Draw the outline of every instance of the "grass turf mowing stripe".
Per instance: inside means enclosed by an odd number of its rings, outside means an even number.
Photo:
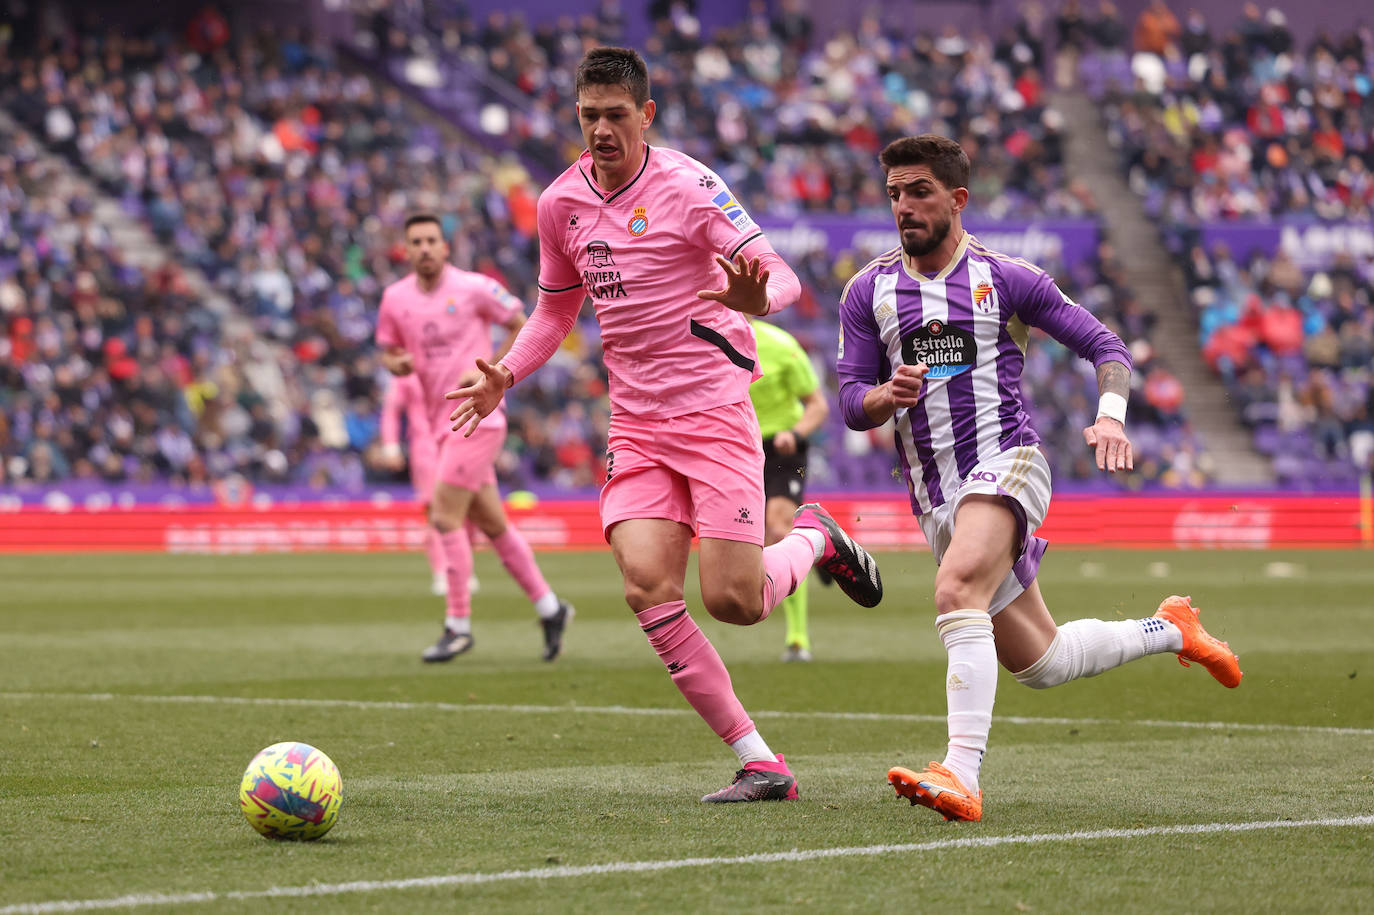
[[[36,915],[115,908],[171,905],[273,898],[293,898],[483,884],[510,881],[562,879],[622,873],[639,873],[703,867],[800,862],[823,859],[966,849],[979,849],[1010,845],[1029,845],[1170,836],[1239,833],[1278,829],[1374,826],[1374,816],[1233,823],[1218,823],[949,839],[918,843],[798,850],[729,857],[700,857],[653,861],[626,861],[584,866],[565,866],[484,873],[467,873],[414,878],[281,887],[252,891],[203,892],[180,894],[134,894],[103,899],[65,900],[11,905],[0,909],[0,915]]]
[[[55,700],[106,701],[123,700],[142,703],[243,705],[280,707],[285,706],[371,710],[503,712],[533,714],[563,714],[570,713],[643,716],[695,716],[693,709],[642,708],[622,706],[601,706],[455,703],[296,698],[292,697],[231,697],[207,695],[149,695],[104,693],[0,692],[0,700],[35,701]],[[1276,733],[1289,732],[1369,737],[1374,735],[1374,728],[1179,720],[997,716],[998,724],[1085,726],[1126,726]],[[755,718],[906,722],[911,723],[946,723],[946,715],[927,714],[760,710],[750,714]]]

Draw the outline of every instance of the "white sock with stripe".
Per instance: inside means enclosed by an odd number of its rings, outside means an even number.
[[[957,775],[967,789],[976,794],[979,790],[979,773],[989,734],[996,689],[998,666],[991,617],[985,610],[963,609],[939,615],[936,619],[937,631],[948,653],[946,685],[948,732],[947,753],[943,764]]]
[[[1080,619],[1062,625],[1044,655],[1031,666],[1014,674],[1018,682],[1036,689],[1050,688],[1083,677],[1091,677],[1149,654],[1182,651],[1182,634],[1172,622],[1156,617],[1149,617],[1144,619],[1108,622],[1096,619]]]

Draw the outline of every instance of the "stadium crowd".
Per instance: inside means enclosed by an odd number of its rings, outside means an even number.
[[[5,408],[9,425],[67,431],[51,465],[46,477],[106,475],[197,480],[236,472],[250,479],[350,486],[378,473],[370,459],[382,373],[372,353],[372,327],[381,287],[404,271],[398,231],[405,214],[420,207],[444,212],[458,259],[502,280],[527,301],[533,301],[533,207],[537,190],[518,161],[463,149],[407,111],[396,88],[341,71],[328,48],[264,34],[205,45],[194,30],[179,39],[131,40],[114,33],[82,33],[7,56],[0,66],[5,108],[49,148],[82,167],[185,264],[201,271],[236,306],[235,320],[225,325],[188,300],[161,304],[118,269],[92,269],[120,319],[92,318],[69,267],[83,257],[120,261],[109,239],[77,247],[90,206],[55,193],[37,147],[28,163],[10,162],[6,175],[10,221],[6,319],[35,375],[70,375],[91,413],[86,423],[43,403],[52,385],[35,376]],[[135,385],[159,389],[158,408],[142,418],[114,458],[70,435],[72,426],[100,428],[131,409],[130,398],[104,381],[115,361]],[[561,389],[565,399],[584,398],[560,426],[586,416],[583,441],[603,439],[591,417],[605,388],[592,377],[585,392],[573,383]],[[546,439],[561,443],[562,432],[531,430],[530,467],[544,471]],[[89,343],[23,350],[22,337],[53,335]],[[567,452],[579,484],[594,480],[595,457]],[[27,454],[9,454],[11,475],[38,477]],[[34,438],[13,434],[9,450],[34,450]]]
[[[758,212],[787,215],[814,210],[887,214],[888,204],[872,167],[878,148],[892,137],[929,130],[957,137],[975,159],[971,206],[986,218],[1092,215],[1098,207],[1085,187],[1062,174],[1062,117],[1045,103],[1043,80],[1048,24],[1035,4],[1026,5],[1023,18],[1001,35],[915,32],[905,41],[869,10],[853,30],[818,36],[802,2],[753,3],[741,24],[706,37],[687,3],[656,3],[655,31],[646,46],[658,109],[655,130],[667,143],[714,165],[738,196]],[[496,12],[476,23],[461,4],[438,0],[405,11],[365,3],[370,41],[401,75],[416,58],[426,59],[439,77],[431,96],[440,107],[457,81],[503,86],[480,100],[498,108],[530,157],[562,166],[579,148],[556,129],[571,92],[573,67],[588,46],[621,41],[624,23],[616,3],[602,3],[596,13],[531,27],[518,13]],[[1146,458],[1133,485],[1197,486],[1211,478],[1211,463],[1188,424],[1177,379],[1158,360],[1149,338],[1151,325],[1111,256],[1069,277],[1061,264],[1046,263],[1068,291],[1085,290],[1087,302],[1145,357],[1136,418]],[[834,340],[834,304],[850,274],[863,265],[854,252],[812,251],[792,264],[804,284],[803,301],[781,319],[815,357],[821,378],[834,375],[825,364]],[[1053,391],[1079,368],[1044,337],[1053,358],[1044,373],[1026,373],[1042,424],[1061,458],[1055,471],[1082,481],[1095,477],[1072,427],[1095,397],[1095,379],[1084,375],[1073,384],[1075,409],[1070,413]],[[871,437],[847,434],[836,418],[828,433],[847,438],[843,452],[850,467],[820,465],[816,475],[854,485],[880,486],[888,471]],[[1111,35],[1114,8],[1106,4],[1092,34]],[[1164,410],[1144,399],[1169,389]]]
[[[1236,257],[1225,242],[1205,243],[1203,226],[1241,220],[1285,220],[1296,227],[1317,219],[1369,226],[1374,213],[1374,32],[1365,25],[1335,36],[1323,30],[1303,49],[1294,40],[1283,12],[1246,3],[1235,26],[1214,36],[1212,25],[1195,9],[1181,23],[1158,2],[1141,14],[1129,55],[1122,31],[1108,39],[1080,35],[1069,47],[1083,84],[1102,99],[1104,115],[1134,187],[1182,260],[1198,317],[1204,356],[1222,379],[1255,435],[1256,448],[1273,458],[1280,482],[1293,485],[1346,484],[1374,461],[1374,256],[1363,250],[1348,251],[1301,265],[1283,249],[1272,258]]]
[[[379,387],[387,382],[371,352],[372,323],[380,288],[403,272],[397,230],[406,212],[419,208],[443,212],[458,262],[501,279],[528,303],[534,302],[534,180],[516,155],[494,155],[454,139],[390,83],[341,65],[333,50],[288,30],[237,36],[210,12],[180,35],[137,38],[82,28],[0,57],[0,99],[40,143],[18,144],[5,162],[6,248],[0,255],[9,348],[27,355],[7,365],[25,383],[7,389],[0,445],[10,477],[213,480],[236,474],[252,480],[350,486],[387,476],[373,460]],[[1040,40],[1026,23],[1002,39],[918,36],[910,45],[877,48],[864,23],[850,36],[812,37],[803,16],[785,4],[784,14],[768,21],[757,6],[743,27],[712,43],[670,12],[655,41],[655,78],[669,140],[710,159],[729,130],[700,116],[725,109],[733,92],[768,100],[738,116],[755,135],[730,147],[780,150],[849,175],[828,185],[830,200],[867,208],[883,195],[871,169],[873,139],[849,132],[834,140],[835,99],[854,97],[848,118],[888,130],[950,129],[979,154],[977,194],[1002,216],[1028,212],[1042,181],[1053,187],[1059,145],[1052,112],[1021,94],[1039,80]],[[595,486],[602,472],[607,406],[595,321],[583,320],[551,366],[524,384],[511,404],[511,437],[500,471],[507,485]],[[1179,389],[1150,342],[1151,319],[1125,287],[1109,245],[1074,273],[1046,263],[1070,293],[1123,333],[1140,362],[1135,428],[1146,457],[1130,485],[1196,486],[1208,479],[1208,462],[1187,424]],[[89,201],[65,198],[53,186],[44,148],[77,165],[235,307],[221,315],[192,298],[172,267],[143,276],[97,228],[90,228]],[[1063,476],[1092,479],[1075,436],[1092,401],[1092,381],[1049,341],[1032,348],[1033,401]],[[807,293],[785,317],[827,378],[834,337],[834,301],[857,264],[853,252],[811,252],[794,263]],[[607,31],[539,37],[511,19],[496,19],[473,36],[458,30],[459,47],[491,48],[483,65],[499,71],[500,49],[537,48],[546,64],[515,68],[529,77],[529,117],[568,76],[557,67]],[[834,427],[836,466],[817,468],[817,479],[882,488],[890,469],[884,445]],[[793,208],[811,205],[782,191],[775,162],[726,159],[720,168],[748,189]],[[1094,206],[1086,193],[1073,188],[1045,196],[1043,213],[1086,212]],[[816,79],[837,46],[856,52],[844,87]],[[777,133],[787,98],[816,123],[800,133]],[[758,57],[777,57],[777,69],[761,75],[740,67]],[[1056,397],[1057,384],[1067,384],[1083,396]],[[699,93],[678,72],[708,87]]]
[[[1353,483],[1360,471],[1374,468],[1374,257],[1335,256],[1328,268],[1303,270],[1282,249],[1273,259],[1255,256],[1239,264],[1223,243],[1209,251],[1199,243],[1191,248],[1184,267],[1199,316],[1204,356],[1225,383],[1247,426],[1254,431],[1256,448],[1272,458],[1280,482],[1297,486]]]
[[[1215,39],[1200,12],[1190,14],[1185,32],[1175,22],[1169,38],[1157,52],[1137,46],[1128,82],[1120,69],[1121,54],[1094,53],[1083,56],[1084,82],[1099,93],[1116,142],[1123,149],[1134,187],[1145,196],[1147,209],[1173,229],[1219,219],[1304,215],[1328,219],[1370,219],[1374,212],[1374,34],[1365,26],[1335,37],[1323,31],[1304,50],[1296,47],[1282,12],[1273,8],[1263,15],[1249,3],[1235,29]],[[1117,79],[1103,79],[1113,69],[1105,60],[1117,60]]]
[[[1045,103],[1045,29],[1033,4],[1024,19],[1001,35],[965,34],[953,28],[897,34],[873,9],[860,14],[852,28],[819,35],[802,3],[752,1],[740,23],[706,36],[689,3],[656,3],[654,31],[644,46],[660,114],[654,126],[660,140],[716,167],[737,196],[755,211],[785,214],[810,211],[887,213],[888,201],[872,178],[874,158],[885,141],[904,135],[935,131],[958,139],[979,164],[972,193],[982,215],[994,219],[1090,213],[1091,197],[1062,170],[1062,117]],[[452,97],[455,109],[470,100],[450,93],[451,86],[475,80],[494,88],[481,101],[498,107],[523,151],[556,173],[580,150],[566,120],[574,67],[587,46],[622,41],[624,23],[616,3],[601,3],[598,13],[531,26],[518,12],[497,11],[476,22],[456,0],[435,0],[399,10],[365,1],[369,38],[399,73],[418,57],[437,75],[435,102]]]

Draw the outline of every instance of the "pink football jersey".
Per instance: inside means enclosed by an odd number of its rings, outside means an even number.
[[[411,353],[432,429],[439,435],[447,431],[451,424],[447,419],[454,406],[443,398],[446,392],[456,387],[463,373],[474,370],[477,357],[490,360],[494,352],[492,327],[506,324],[513,314],[524,311],[521,302],[498,282],[486,276],[446,265],[440,282],[432,292],[421,291],[414,273],[385,287],[377,321],[376,341],[379,346],[398,346]],[[496,421],[504,421],[504,414],[497,414]]]
[[[746,317],[714,301],[698,299],[697,291],[724,289],[724,274],[714,260],[716,254],[731,258],[762,233],[719,176],[689,156],[672,149],[646,146],[644,164],[635,178],[608,194],[593,179],[590,153],[586,152],[543,193],[538,205],[541,252],[539,286],[549,293],[581,288],[592,299],[600,327],[614,410],[650,417],[671,417],[747,400],[749,384],[759,376],[754,339]]]

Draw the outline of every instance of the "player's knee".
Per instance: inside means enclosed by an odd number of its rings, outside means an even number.
[[[975,608],[986,609],[991,595],[984,593],[986,588],[981,587],[971,570],[942,566],[937,577],[934,596],[937,614],[943,614],[963,609]]]
[[[626,573],[624,581],[625,600],[632,610],[637,613],[655,606],[682,599],[682,590],[671,582]]]
[[[447,533],[460,529],[463,525],[463,520],[445,511],[432,507],[429,516],[430,524],[441,533]]]
[[[759,621],[762,611],[761,597],[757,594],[751,595],[740,589],[730,589],[703,593],[703,603],[712,617],[719,621],[739,625],[751,625]]]

